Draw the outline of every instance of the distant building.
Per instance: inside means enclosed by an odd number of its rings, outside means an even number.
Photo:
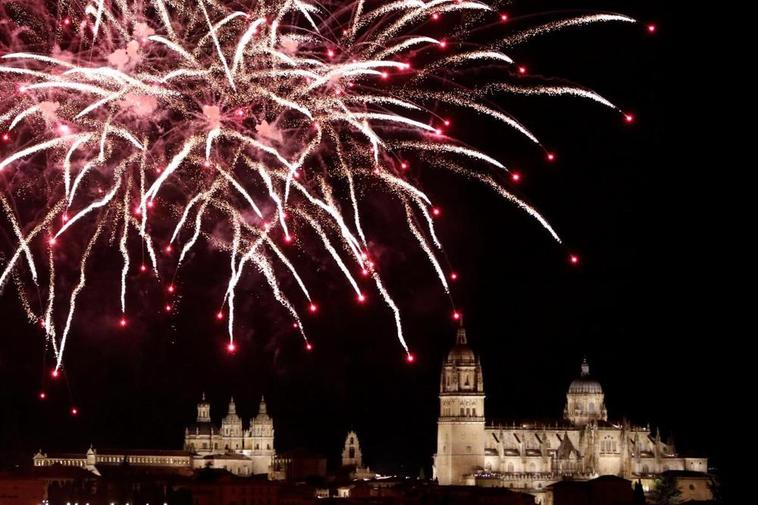
[[[327,460],[325,456],[305,449],[295,449],[276,456],[272,465],[271,478],[275,480],[285,480],[291,482],[298,482],[314,478],[324,478],[327,474]]]
[[[566,480],[551,484],[545,488],[543,505],[633,505],[633,490],[631,482],[620,477],[607,475],[584,481]]]
[[[340,501],[336,500],[332,503],[386,505],[407,505],[430,504],[463,505],[535,505],[535,499],[532,495],[500,488],[497,489],[467,486],[436,486],[425,481],[403,478],[384,478],[374,480],[356,482],[350,492],[349,496]]]
[[[437,452],[434,456],[433,473],[440,485],[478,485],[513,488],[539,494],[548,486],[563,479],[588,480],[603,475],[613,475],[634,480],[641,479],[648,489],[656,475],[669,470],[707,471],[707,458],[686,458],[678,455],[673,444],[662,441],[658,431],[653,435],[648,427],[634,426],[627,422],[609,422],[602,386],[590,374],[590,368],[586,359],[582,362],[580,376],[569,385],[562,420],[551,423],[487,423],[485,417],[483,373],[480,361],[468,344],[465,328],[461,327],[457,333],[456,343],[443,363],[440,386],[440,416],[438,420]]]
[[[39,505],[46,497],[46,487],[43,481],[31,475],[6,472],[0,472],[0,504],[5,505]]]
[[[227,414],[222,420],[220,428],[211,421],[209,404],[203,396],[197,407],[197,421],[185,429],[185,438],[184,449],[194,455],[195,467],[225,468],[238,475],[249,475],[268,474],[275,455],[273,419],[268,415],[265,399],[261,398],[257,415],[251,419],[247,429],[243,425],[241,418],[236,414],[236,406],[232,397],[229,404]]]
[[[371,471],[369,467],[363,465],[362,454],[359,441],[357,435],[353,430],[347,434],[342,454],[342,469],[349,471],[349,476],[353,479],[371,479],[376,477],[375,473]]]
[[[237,415],[234,400],[230,401],[227,414],[222,420],[220,427],[212,422],[210,414],[210,405],[203,396],[197,407],[197,421],[185,429],[184,450],[134,450],[98,451],[92,447],[84,454],[47,454],[40,451],[32,458],[35,467],[58,465],[83,468],[97,475],[102,467],[126,464],[137,466],[170,468],[179,473],[205,468],[223,469],[240,476],[269,475],[275,456],[273,419],[268,415],[265,400],[261,398],[257,415],[249,421],[248,429],[244,427],[241,418]]]
[[[669,477],[673,479],[680,492],[679,500],[682,502],[688,502],[692,501],[696,502],[713,500],[714,496],[713,491],[714,480],[710,475],[700,472],[673,470],[662,473],[662,477]]]

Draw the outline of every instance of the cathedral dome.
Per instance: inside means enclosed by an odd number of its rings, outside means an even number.
[[[264,397],[261,396],[258,412],[254,419],[255,424],[270,423],[271,419],[267,412],[267,408]]]
[[[448,354],[447,359],[447,363],[466,364],[475,364],[477,360],[473,351],[467,343],[466,333],[464,327],[459,327],[456,340],[456,345],[452,348]]]
[[[573,381],[570,385],[568,392],[570,394],[602,394],[603,392],[602,387],[599,382],[591,377],[589,371],[589,366],[586,357],[581,364],[581,376]]]

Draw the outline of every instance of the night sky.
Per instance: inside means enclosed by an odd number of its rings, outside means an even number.
[[[452,287],[456,306],[463,312],[470,342],[482,358],[488,419],[559,419],[567,388],[585,354],[604,388],[609,417],[660,427],[663,438],[673,436],[681,453],[710,456],[711,465],[728,474],[719,422],[723,419],[725,368],[730,339],[718,259],[726,256],[719,245],[718,216],[705,194],[714,143],[707,140],[697,111],[687,104],[679,89],[696,71],[684,64],[690,29],[660,1],[575,2],[583,9],[616,10],[659,25],[656,36],[646,34],[643,26],[609,25],[570,30],[532,42],[511,52],[533,74],[564,77],[590,87],[636,115],[635,125],[624,125],[623,117],[594,103],[572,98],[509,98],[500,104],[533,129],[558,156],[556,164],[545,163],[543,153],[511,133],[493,128],[494,123],[453,120],[451,134],[473,142],[522,172],[516,192],[536,206],[566,240],[565,248],[554,243],[538,223],[485,188],[431,167],[414,166],[415,173],[443,211],[436,228],[460,280]],[[214,318],[229,262],[214,253],[197,253],[176,280],[182,302],[172,317],[163,314],[160,288],[136,292],[129,303],[142,309],[125,330],[116,328],[119,257],[102,253],[97,281],[112,287],[113,296],[104,297],[105,288],[83,295],[81,321],[72,334],[65,362],[66,378],[51,384],[47,378],[51,363],[42,361],[43,332],[26,322],[11,283],[0,299],[0,462],[29,461],[35,449],[83,451],[92,443],[97,448],[181,448],[184,426],[195,419],[195,404],[204,390],[210,398],[214,420],[224,415],[231,394],[243,419],[254,415],[261,394],[265,394],[275,423],[277,450],[307,447],[337,460],[347,430],[356,429],[367,461],[374,470],[429,474],[436,440],[437,394],[441,361],[456,337],[451,305],[426,260],[384,196],[369,201],[369,224],[387,285],[403,311],[405,333],[417,361],[409,366],[395,337],[393,318],[375,290],[367,291],[370,304],[359,306],[329,258],[318,259],[318,270],[306,276],[321,306],[317,317],[304,317],[315,350],[307,354],[285,315],[260,285],[251,282],[239,318],[245,321],[234,357],[224,351],[225,325]],[[511,13],[549,11],[557,2],[517,2]],[[566,261],[571,252],[581,257],[578,267]],[[67,414],[72,403],[82,411],[76,419]],[[36,399],[41,387],[49,394],[45,402]]]

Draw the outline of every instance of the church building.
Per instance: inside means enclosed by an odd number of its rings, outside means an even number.
[[[257,415],[251,419],[246,429],[243,425],[242,419],[237,415],[234,399],[230,400],[226,416],[222,419],[220,427],[211,421],[209,404],[204,395],[197,407],[197,421],[185,429],[184,449],[194,455],[197,467],[225,468],[239,475],[247,475],[268,474],[275,455],[274,446],[274,432],[273,421],[268,414],[265,399],[261,397]]]
[[[181,474],[204,468],[224,469],[238,476],[268,475],[272,479],[276,478],[272,466],[275,456],[273,419],[268,415],[265,400],[261,398],[257,415],[250,420],[247,429],[237,413],[234,398],[230,400],[226,416],[222,420],[220,426],[211,421],[210,405],[204,395],[197,406],[197,417],[195,422],[185,429],[183,450],[97,450],[91,446],[85,454],[47,454],[40,451],[33,458],[34,467],[58,465],[83,468],[99,476],[99,467],[129,464],[140,467],[154,467],[168,469]]]
[[[485,395],[481,362],[468,344],[465,328],[460,327],[455,342],[442,366],[440,386],[440,415],[438,421],[437,452],[434,456],[433,469],[434,477],[440,485],[474,485],[511,488],[539,495],[546,486],[564,479],[587,480],[603,475],[614,475],[632,480],[641,480],[648,487],[658,474],[670,470],[707,471],[707,458],[686,458],[678,455],[673,443],[663,442],[658,432],[652,434],[649,427],[636,426],[626,422],[609,422],[602,386],[591,374],[587,359],[582,362],[579,376],[569,385],[562,419],[549,423],[487,423],[485,416]]]

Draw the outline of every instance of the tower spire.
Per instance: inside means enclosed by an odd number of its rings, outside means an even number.
[[[590,371],[588,361],[586,355],[583,358],[581,366],[581,376],[584,377],[589,376]]]
[[[264,397],[262,394],[259,406],[259,410],[258,413],[261,414],[266,414],[267,412],[267,408]]]
[[[456,344],[466,345],[467,343],[467,339],[465,327],[463,326],[463,322],[461,318],[459,327],[457,331],[456,340]]]
[[[210,422],[210,404],[206,400],[206,396],[203,391],[201,400],[197,406],[197,422],[201,423],[202,422]]]

